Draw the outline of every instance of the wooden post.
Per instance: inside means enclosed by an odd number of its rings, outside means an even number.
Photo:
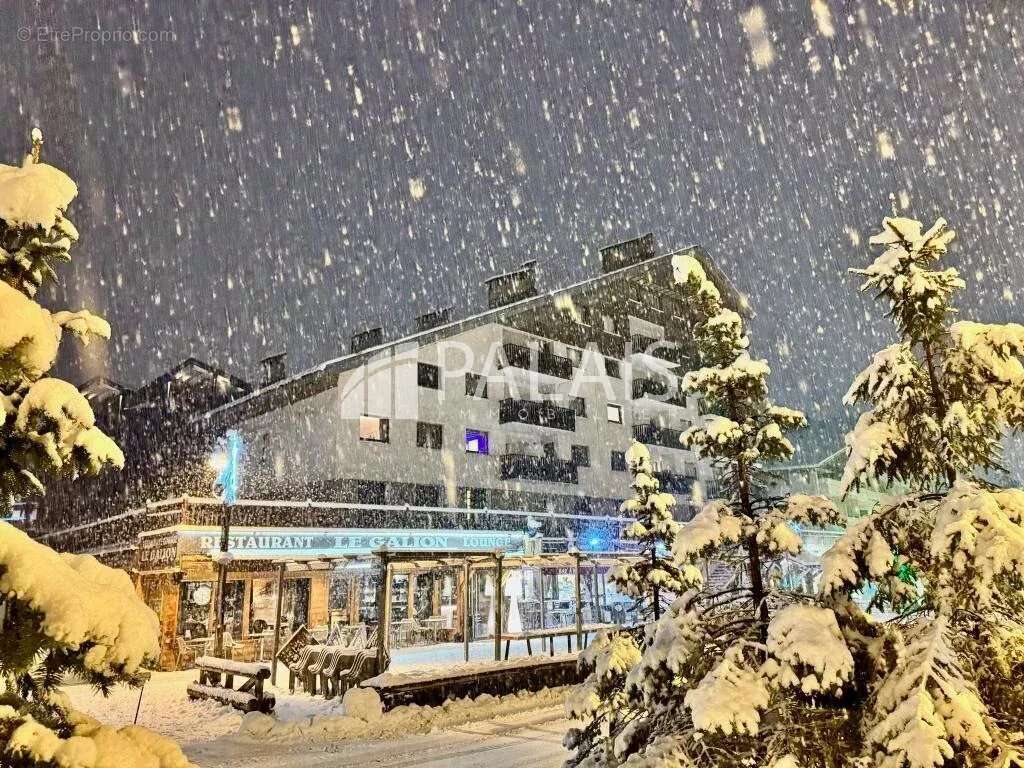
[[[218,566],[216,615],[213,656],[218,657],[223,657],[223,639],[225,627],[225,610],[229,541],[229,534],[231,523],[231,506],[224,502],[221,508],[221,531]]]
[[[495,555],[496,565],[495,585],[494,590],[494,612],[495,618],[494,641],[494,661],[501,661],[501,645],[502,629],[503,597],[502,588],[503,566],[502,553],[498,551]]]
[[[276,604],[275,615],[275,623],[273,647],[273,655],[271,661],[271,684],[276,686],[277,656],[280,649],[281,631],[281,625],[283,609],[283,590],[284,576],[286,564],[282,562],[278,565]]]
[[[599,600],[599,582],[598,565],[596,560],[592,561],[591,579],[592,597],[592,621],[595,623],[603,623],[604,619]]]
[[[378,674],[383,672],[384,660],[389,640],[391,586],[391,573],[386,551],[378,551],[378,556],[380,563],[380,578],[377,590],[377,615],[378,619],[377,638],[377,670]]]
[[[576,632],[577,640],[577,650],[582,650],[582,598],[581,581],[580,562],[581,558],[580,553],[577,551],[573,553],[574,557],[575,605]]]
[[[546,629],[546,596],[545,573],[543,565],[543,560],[541,560],[539,565],[540,583],[540,630]],[[541,640],[541,645],[542,651],[545,647],[546,641],[542,635]]]
[[[463,612],[463,635],[464,657],[465,661],[469,662],[469,648],[472,623],[471,608],[471,564],[468,558],[464,562]]]

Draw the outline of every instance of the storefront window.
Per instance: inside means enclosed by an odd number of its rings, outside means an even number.
[[[408,602],[409,576],[405,574],[394,575],[392,586],[391,614],[390,618],[393,623],[408,618]]]
[[[276,618],[277,594],[277,578],[254,578],[253,582],[249,624],[251,634],[259,634],[273,629]],[[282,629],[287,632],[293,631],[304,624],[308,624],[310,581],[307,577],[298,579],[286,579],[283,583],[284,587],[282,605]]]
[[[188,639],[207,637],[208,632],[208,623],[214,586],[213,582],[190,582],[181,584],[181,596],[179,616],[178,634]]]
[[[368,572],[361,577],[359,591],[359,622],[366,624],[376,624],[378,619],[378,613],[376,604],[379,576],[376,572]]]
[[[414,611],[414,617],[419,620],[424,620],[430,617],[434,614],[433,610],[434,572],[417,574],[416,579],[416,586],[413,599]]]

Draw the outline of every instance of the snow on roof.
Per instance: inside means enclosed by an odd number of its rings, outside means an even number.
[[[570,285],[523,298],[512,303],[488,309],[479,313],[438,326],[409,334],[362,350],[331,359],[255,390],[250,393],[195,417],[192,422],[210,419],[237,409],[249,403],[288,387],[307,377],[332,370],[339,372],[352,368],[372,356],[396,345],[423,341],[434,336],[444,336],[462,328],[478,326],[497,316],[507,313],[520,311],[553,300],[559,296],[591,286],[604,284],[633,272],[664,262],[681,253],[692,252],[699,255],[701,263],[705,266],[714,282],[721,285],[724,294],[744,313],[745,299],[714,265],[699,245],[688,245],[658,256],[580,281]]]
[[[54,226],[58,213],[63,212],[79,190],[73,180],[55,167],[42,163],[34,163],[27,157],[21,167],[0,164],[0,218],[12,225],[24,225],[49,229]]]

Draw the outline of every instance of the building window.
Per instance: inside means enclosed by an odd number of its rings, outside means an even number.
[[[570,397],[568,400],[568,407],[572,409],[575,413],[576,417],[581,418],[586,418],[586,400],[582,397]]]
[[[604,358],[605,366],[605,372],[607,376],[615,378],[621,378],[620,364],[619,361],[608,358]]]
[[[571,462],[578,467],[589,467],[590,465],[589,447],[581,445],[573,445],[571,448]]]
[[[626,471],[627,468],[625,456],[625,452],[621,451],[611,451],[611,469],[615,471]]]
[[[442,425],[423,422],[418,422],[416,435],[417,447],[432,449],[440,449],[442,446]]]
[[[468,453],[485,454],[489,454],[489,447],[488,432],[471,429],[466,429],[465,434],[465,451]]]
[[[440,379],[438,366],[422,362],[418,364],[417,370],[418,386],[435,390],[440,389]]]
[[[607,418],[608,422],[622,424],[623,420],[622,408],[620,405],[609,403],[606,407]]]
[[[488,385],[487,379],[483,375],[474,373],[465,373],[466,397],[474,397],[484,399],[488,397],[487,385]]]
[[[389,443],[389,419],[370,416],[361,416],[359,424],[359,437],[360,441],[378,442],[385,443]]]

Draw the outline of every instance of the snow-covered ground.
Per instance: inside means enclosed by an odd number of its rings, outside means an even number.
[[[458,702],[436,717],[421,712],[391,713],[377,726],[365,727],[345,717],[341,701],[309,696],[301,692],[289,694],[286,687],[272,689],[277,701],[274,718],[290,728],[276,728],[273,734],[245,732],[242,713],[210,701],[188,701],[185,686],[197,678],[195,670],[154,673],[143,691],[137,723],[178,741],[202,768],[230,768],[260,764],[285,767],[371,765],[473,766],[486,762],[504,766],[557,766],[566,758],[560,740],[566,729],[560,691],[472,703]],[[140,693],[118,685],[106,699],[85,684],[64,687],[74,707],[116,727],[132,723]],[[390,671],[406,674],[420,670],[439,669],[463,662],[463,649],[459,643],[396,650]],[[470,657],[476,663],[493,660],[493,642],[472,643]],[[526,648],[513,645],[511,657],[524,657]]]
[[[204,768],[249,768],[253,766],[271,766],[279,768],[397,768],[402,765],[426,768],[480,768],[487,765],[496,768],[559,768],[569,755],[560,742],[570,724],[565,718],[562,707],[558,706],[492,718],[426,734],[413,734],[400,739],[338,742],[311,740],[276,743],[234,737],[185,747],[189,757]]]

